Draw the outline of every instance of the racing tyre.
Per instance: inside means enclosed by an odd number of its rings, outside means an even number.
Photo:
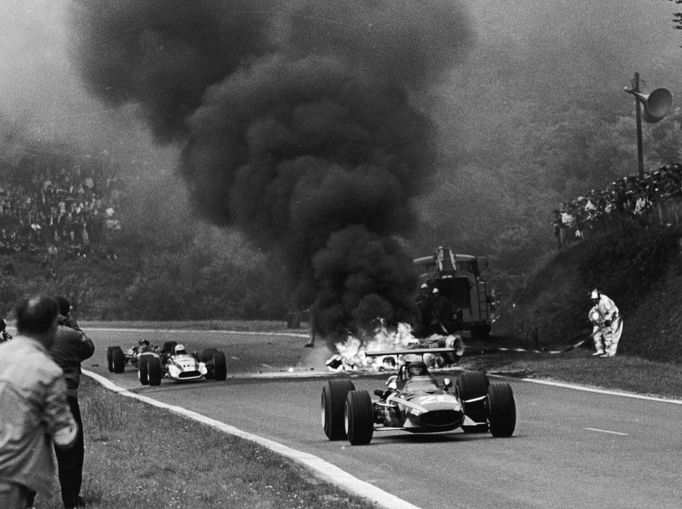
[[[344,427],[349,441],[351,445],[362,445],[369,444],[372,438],[374,429],[373,407],[369,392],[362,390],[360,391],[349,391],[346,397],[344,416]]]
[[[465,414],[472,420],[482,424],[476,425],[463,425],[462,430],[468,433],[473,433],[488,432],[488,427],[487,422],[488,412],[485,401],[490,383],[486,374],[479,371],[465,371],[456,379],[456,388],[462,402]],[[478,401],[466,402],[473,399]]]
[[[113,373],[114,369],[112,361],[112,353],[113,349],[118,347],[109,347],[108,346],[106,355],[107,361],[107,365],[108,371]]]
[[[205,349],[200,352],[199,357],[199,361],[205,363],[210,361],[213,360],[213,354],[218,351],[217,349],[213,348],[208,348],[210,349]]]
[[[163,343],[160,353],[163,354],[172,354],[177,343],[176,341],[167,341]]]
[[[119,374],[124,372],[125,368],[125,355],[120,347],[112,347],[111,354],[111,364],[113,372]]]
[[[145,355],[139,356],[138,365],[138,376],[139,380],[142,385],[149,385],[148,366],[148,362],[149,356]]]
[[[162,376],[162,372],[161,361],[159,357],[155,356],[149,356],[147,360],[148,371],[149,385],[154,386],[160,385]]]
[[[213,367],[213,377],[218,381],[222,381],[226,380],[227,369],[226,362],[226,357],[224,353],[220,351],[214,351],[212,355]]]
[[[321,421],[324,432],[329,440],[339,440],[347,438],[344,421],[344,409],[346,397],[349,392],[355,390],[354,384],[348,380],[330,380],[324,385],[321,396]]]
[[[514,432],[516,420],[516,413],[514,396],[510,385],[505,382],[492,382],[488,390],[490,432],[495,437],[510,437]]]

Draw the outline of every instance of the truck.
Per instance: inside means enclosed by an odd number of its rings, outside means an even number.
[[[452,316],[447,319],[438,318],[432,313],[433,320],[443,329],[443,333],[451,333],[463,331],[469,331],[472,339],[484,339],[489,337],[494,319],[494,295],[487,282],[480,274],[488,268],[489,261],[487,257],[456,253],[449,247],[439,246],[432,255],[415,258],[413,264],[417,272],[420,289],[425,290],[430,294],[435,289],[450,302]],[[446,322],[452,325],[443,326]]]

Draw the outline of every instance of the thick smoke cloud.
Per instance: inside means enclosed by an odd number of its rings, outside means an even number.
[[[391,321],[404,318],[410,309],[413,284],[410,259],[394,236],[410,234],[416,221],[410,202],[425,189],[434,168],[434,126],[426,114],[414,106],[415,100],[460,59],[470,40],[464,15],[453,2],[378,1],[324,2],[137,0],[122,1],[90,0],[78,4],[73,13],[75,34],[74,57],[89,90],[111,105],[138,103],[159,142],[182,144],[181,169],[197,208],[216,225],[236,225],[256,242],[284,259],[283,280],[291,281],[299,306],[312,305],[318,331],[331,333],[381,314]]]

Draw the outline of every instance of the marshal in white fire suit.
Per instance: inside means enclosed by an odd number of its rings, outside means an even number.
[[[623,322],[618,309],[612,299],[596,290],[594,290],[591,295],[593,306],[590,310],[588,316],[593,325],[593,337],[596,351],[594,355],[601,355],[605,357],[610,357],[615,356],[623,328]]]

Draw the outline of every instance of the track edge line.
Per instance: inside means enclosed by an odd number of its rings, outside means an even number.
[[[387,509],[419,509],[418,507],[367,482],[363,481],[334,465],[315,455],[297,450],[261,436],[246,432],[235,427],[182,407],[166,404],[147,396],[136,394],[115,384],[106,378],[96,373],[83,369],[82,373],[94,380],[105,388],[122,396],[129,397],[150,405],[165,409],[177,414],[207,425],[222,432],[242,438],[258,444],[272,451],[288,458],[306,467],[320,478],[333,484],[352,494],[365,498],[379,507]]]

